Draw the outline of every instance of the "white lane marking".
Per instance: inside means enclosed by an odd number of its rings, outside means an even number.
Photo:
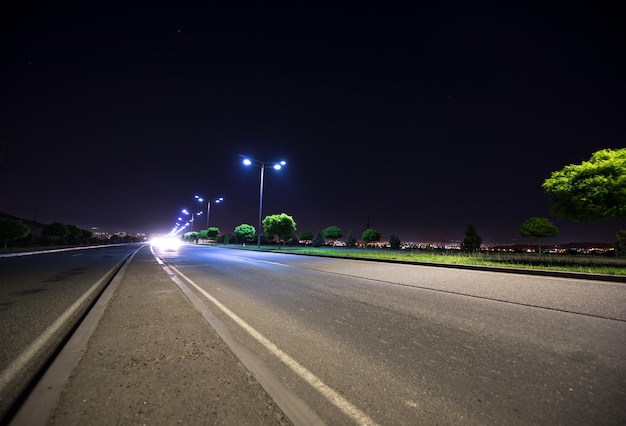
[[[105,244],[107,245],[88,246],[76,247],[72,247],[60,249],[39,250],[31,251],[19,252],[0,254],[0,258],[7,257],[15,257],[32,255],[54,253],[77,250],[81,250],[96,249],[110,247],[119,246],[123,244]]]
[[[32,360],[44,346],[48,345],[51,340],[54,336],[67,322],[72,315],[84,304],[86,300],[92,297],[94,292],[101,288],[105,278],[102,278],[92,286],[78,299],[59,317],[46,329],[18,356],[0,373],[0,389],[4,389],[7,385],[13,381],[17,375],[22,373],[23,370]]]
[[[283,351],[268,339],[247,323],[228,308],[177,269],[171,265],[167,266],[173,270],[204,296],[219,308],[234,321],[245,330],[268,350],[276,356],[299,376],[324,396],[327,400],[360,425],[378,425],[369,416],[345,399],[337,392]]]
[[[95,330],[117,287],[124,277],[129,264],[140,249],[136,249],[128,258],[123,260],[124,264],[117,271],[111,281],[106,287],[86,316],[79,324],[77,329],[73,333],[27,397],[11,421],[11,425],[46,425],[50,423],[50,418],[59,399],[73,371],[84,353],[88,343]]]
[[[283,382],[251,351],[229,330],[221,320],[217,318],[204,299],[191,288],[170,268],[162,262],[159,262],[163,269],[205,319],[209,325],[213,328],[240,361],[256,379],[274,401],[283,411],[288,418],[297,426],[322,426],[326,424],[316,412],[312,409],[292,390],[285,386]],[[158,262],[157,254],[153,251],[154,255]]]
[[[256,263],[264,263],[281,266],[288,267],[293,267],[293,266],[288,264],[271,261],[257,259],[246,257],[241,257],[241,259],[247,260]]]

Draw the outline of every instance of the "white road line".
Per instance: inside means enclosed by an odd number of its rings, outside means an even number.
[[[123,264],[120,269],[119,263],[85,294],[81,299],[88,295],[105,281],[111,279],[111,274],[114,270],[118,270],[111,281],[106,287],[86,316],[80,323],[67,342],[32,390],[12,420],[11,425],[43,426],[47,425],[61,394],[80,359],[84,353],[88,343],[96,328],[117,286],[122,280],[129,264],[139,250],[138,248],[129,257],[122,260]]]
[[[170,268],[183,278],[199,292],[205,297],[219,308],[267,349],[277,357],[299,376],[324,396],[327,400],[360,425],[378,425],[369,416],[345,399],[336,391],[328,386],[324,382],[286,353],[280,349],[273,343],[211,295],[173,266],[169,265],[168,268]]]
[[[25,368],[45,346],[49,345],[53,338],[67,322],[89,298],[93,297],[93,294],[103,285],[103,281],[108,278],[108,272],[106,277],[101,279],[93,285],[47,328],[19,355],[0,373],[0,389],[4,389],[9,383],[13,382],[16,376],[22,373]]]

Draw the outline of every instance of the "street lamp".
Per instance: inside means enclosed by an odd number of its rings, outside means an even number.
[[[207,214],[206,227],[208,231],[209,225],[209,219],[211,203],[211,199],[209,199],[207,203]],[[224,201],[224,197],[218,197],[212,200],[217,204],[218,204]],[[203,198],[197,195],[193,197],[199,201],[200,202],[204,202]]]
[[[199,197],[198,195],[194,195],[194,197],[199,203],[203,202],[203,198]],[[192,229],[191,229],[193,233],[193,214],[192,216]],[[198,215],[200,214],[199,212]]]
[[[190,213],[187,209],[183,209],[182,212],[183,213],[186,215],[190,215],[191,217],[190,221],[189,222],[191,226],[191,232],[193,232],[193,227],[195,218],[194,217],[194,213]],[[195,216],[199,216],[202,215],[203,212],[201,211],[196,213],[195,212]]]
[[[285,161],[273,162],[266,162],[257,160],[241,155],[239,156],[243,158],[243,165],[248,166],[254,165],[260,167],[260,179],[259,202],[258,225],[257,233],[258,239],[257,244],[260,248],[260,233],[261,229],[262,207],[263,196],[264,178],[264,174],[265,166],[268,165],[276,170],[280,170],[283,166],[287,165]]]

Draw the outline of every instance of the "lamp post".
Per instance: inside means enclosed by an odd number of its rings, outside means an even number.
[[[191,232],[193,232],[194,220],[195,220],[194,215],[194,213],[190,213],[187,209],[183,209],[182,212],[183,213],[186,215],[190,215],[191,217],[190,221],[189,221],[191,228]],[[195,213],[195,216],[199,216],[203,213],[202,211]]]
[[[200,203],[204,200],[203,199],[197,195],[195,195],[194,198],[195,199]],[[194,217],[192,213],[192,220],[191,218],[192,224],[191,232],[192,231],[193,233],[193,225]],[[200,214],[202,213],[198,213],[198,215]]]
[[[209,219],[211,204],[211,200],[210,198],[207,202],[207,212],[206,227],[208,231],[209,225]],[[217,204],[218,204],[224,201],[224,197],[218,197],[213,199],[213,201]],[[193,197],[199,201],[199,202],[203,202],[203,198],[197,195]]]
[[[207,229],[209,229],[209,216],[210,212],[211,202],[210,199],[207,204]],[[219,198],[215,198],[214,201],[217,205],[218,204],[224,201],[223,197],[217,197]]]
[[[257,243],[258,247],[260,247],[260,235],[262,219],[262,208],[263,196],[264,178],[264,174],[265,166],[268,165],[276,170],[280,170],[286,163],[285,161],[273,162],[267,162],[261,161],[241,155],[239,156],[243,158],[243,164],[246,166],[254,165],[260,167],[260,179],[259,202],[258,224],[257,235],[258,236]]]

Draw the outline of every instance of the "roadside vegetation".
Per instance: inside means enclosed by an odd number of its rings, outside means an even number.
[[[550,253],[541,247],[542,238],[555,237],[560,231],[547,217],[532,217],[520,224],[519,233],[522,237],[532,238],[538,248],[532,252],[516,251],[492,251],[482,245],[483,240],[474,224],[468,223],[463,240],[456,249],[440,249],[436,248],[416,249],[404,247],[398,235],[390,234],[388,242],[381,241],[381,233],[369,227],[363,231],[358,240],[349,230],[343,242],[344,233],[338,226],[330,226],[316,233],[309,230],[300,231],[296,238],[296,222],[290,215],[282,214],[267,216],[263,221],[263,232],[259,235],[253,225],[243,224],[235,228],[235,235],[219,235],[211,242],[236,245],[241,248],[338,257],[371,259],[428,264],[464,265],[560,271],[612,275],[626,275],[626,230],[617,230],[614,247],[602,254],[570,253]],[[626,219],[626,149],[601,149],[592,154],[590,159],[577,165],[571,164],[553,173],[544,182],[542,187],[548,197],[548,206],[551,213],[557,217],[574,221],[589,222],[612,219]],[[198,242],[198,233],[187,233],[182,238]]]
[[[56,222],[47,225],[0,214],[0,253],[7,251],[11,252],[36,250],[77,246],[111,244],[135,243],[145,241],[143,236],[120,234],[106,235],[94,235],[91,231],[82,229],[74,225]]]
[[[582,273],[616,275],[626,275],[626,259],[599,255],[577,254],[503,253],[482,251],[478,253],[468,253],[457,250],[430,251],[418,249],[406,250],[330,247],[274,246],[261,246],[260,248],[255,245],[241,246],[228,245],[229,248],[237,248],[297,254],[303,254],[343,258],[368,259],[425,264],[436,264],[482,266],[559,271]]]
[[[538,250],[532,252],[514,251],[492,251],[484,246],[478,229],[471,223],[467,225],[464,237],[457,248],[407,248],[397,234],[391,234],[388,240],[382,242],[380,232],[368,226],[358,238],[350,230],[345,235],[338,226],[329,226],[315,233],[310,230],[303,230],[296,234],[297,227],[293,217],[285,213],[266,216],[262,222],[262,231],[246,223],[234,227],[234,234],[223,233],[216,227],[175,236],[196,244],[217,244],[235,248],[278,251],[325,256],[372,259],[429,264],[465,265],[566,271],[571,272],[616,275],[626,275],[626,230],[617,230],[614,246],[603,254],[565,253],[549,253],[542,249],[541,238],[558,236],[559,229],[546,217],[531,217],[520,225],[519,232],[522,237],[532,238]],[[541,186],[548,197],[548,208],[555,217],[581,222],[590,222],[614,219],[626,220],[626,148],[598,150],[579,165],[572,164],[552,173]],[[60,246],[104,243],[125,243],[146,241],[142,237],[126,235],[114,235],[96,238],[91,232],[61,223],[43,225],[35,238],[32,229],[16,218],[0,218],[0,251],[14,248],[53,245]]]

